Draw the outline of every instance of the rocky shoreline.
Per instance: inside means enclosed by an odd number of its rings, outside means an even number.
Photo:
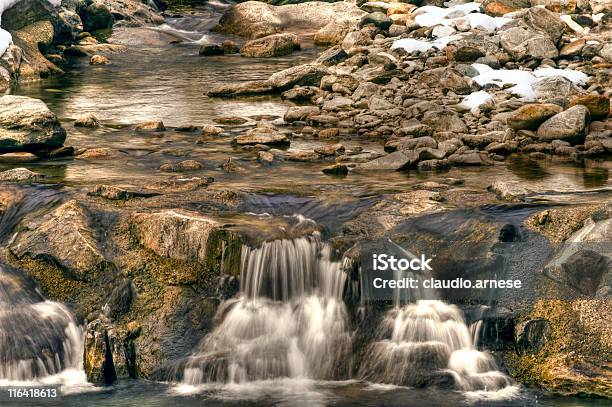
[[[70,304],[86,327],[85,370],[91,382],[109,384],[120,378],[171,379],[201,338],[212,330],[220,303],[237,294],[242,244],[253,248],[265,241],[293,238],[319,232],[331,241],[337,257],[347,256],[357,266],[362,242],[387,239],[452,256],[467,254],[456,242],[478,243],[478,252],[469,253],[486,265],[504,242],[522,242],[531,249],[509,255],[514,261],[556,247],[550,263],[536,273],[530,270],[530,286],[525,298],[500,298],[485,312],[478,301],[459,300],[469,323],[483,321],[482,343],[515,380],[559,394],[611,398],[611,379],[606,359],[612,342],[609,325],[611,275],[609,182],[579,188],[492,178],[484,188],[468,170],[487,171],[521,160],[537,163],[566,163],[607,173],[612,153],[612,120],[609,116],[612,91],[611,5],[600,0],[574,2],[494,0],[481,3],[311,2],[279,6],[250,1],[229,6],[213,31],[242,37],[202,45],[198,53],[202,65],[219,56],[240,54],[243,59],[286,57],[312,41],[326,48],[311,62],[273,73],[268,79],[199,87],[217,100],[269,95],[279,96],[290,104],[283,117],[258,117],[258,121],[230,114],[213,124],[189,123],[170,127],[154,116],[147,122],[122,124],[120,128],[142,138],[185,134],[227,143],[233,152],[215,171],[247,180],[252,170],[274,178],[277,168],[297,166],[315,181],[314,172],[334,181],[330,187],[281,186],[225,184],[207,175],[209,163],[182,156],[153,170],[163,177],[127,185],[112,185],[92,179],[76,185],[50,183],[46,175],[24,168],[28,163],[69,159],[103,166],[130,156],[127,152],[101,144],[97,147],[72,146],[70,126],[88,131],[112,126],[91,113],[63,122],[39,99],[10,95],[0,96],[0,161],[13,167],[0,173],[0,236],[2,261],[27,273],[48,297]],[[14,39],[0,60],[0,88],[61,73],[61,68],[70,58],[86,58],[101,69],[113,64],[113,55],[152,33],[179,45],[184,39],[142,27],[161,24],[175,12],[164,3],[105,0],[55,8],[41,0],[25,0],[3,12],[2,23]],[[294,195],[315,205],[354,177],[384,179],[400,172],[420,177],[408,187],[397,186],[355,199],[356,193],[338,194],[358,210],[339,199],[320,211],[332,211],[321,223],[283,214],[255,215],[252,200]],[[374,311],[364,319],[357,305],[363,293],[345,290],[355,332],[370,333],[381,316]],[[557,244],[571,242],[604,244],[571,252]],[[487,273],[484,269],[473,271],[450,267],[457,275]],[[357,370],[366,340],[355,348]],[[545,194],[568,195],[569,205]],[[99,36],[111,27],[122,35]],[[357,287],[358,269],[354,269],[351,287]]]

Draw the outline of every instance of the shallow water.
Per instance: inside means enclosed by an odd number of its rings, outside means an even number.
[[[266,407],[320,407],[324,406],[345,407],[359,406],[418,407],[464,406],[511,407],[537,406],[546,407],[579,407],[610,406],[608,401],[599,399],[563,398],[548,396],[515,387],[511,387],[499,392],[480,392],[464,393],[435,389],[420,389],[383,385],[370,385],[366,383],[354,381],[336,382],[315,382],[304,380],[279,380],[258,382],[241,385],[190,387],[179,387],[165,383],[142,381],[129,381],[121,382],[111,387],[100,387],[80,389],[77,393],[61,394],[55,399],[24,400],[9,399],[5,390],[0,388],[0,404],[7,407],[28,406],[47,406],[78,407],[82,406],[161,407],[169,407],[179,405],[187,407],[197,406]]]

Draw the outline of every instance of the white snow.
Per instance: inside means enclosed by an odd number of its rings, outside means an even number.
[[[483,29],[489,32],[493,32],[511,20],[510,18],[504,17],[492,17],[480,12],[480,3],[467,3],[447,8],[443,8],[435,6],[426,6],[418,8],[413,14],[415,17],[415,22],[422,27],[429,27],[437,25],[454,26],[456,20],[463,18],[467,18],[470,24],[471,28],[478,28]]]
[[[408,38],[397,40],[392,44],[391,49],[396,49],[400,48],[404,50],[409,53],[416,51],[423,52],[433,48],[440,50],[444,49],[450,42],[462,38],[462,34],[453,35],[439,38],[433,41],[418,40],[410,38]]]
[[[581,72],[569,69],[544,68],[538,69],[532,72],[515,69],[513,70],[496,70],[486,65],[476,63],[471,65],[480,73],[473,80],[481,86],[489,84],[494,84],[500,87],[507,85],[515,85],[507,89],[507,91],[517,95],[531,100],[536,99],[536,95],[532,86],[542,79],[554,76],[562,76],[577,85],[585,85],[588,79],[587,75]]]
[[[465,97],[459,105],[465,108],[470,110],[475,109],[486,103],[494,98],[487,92],[483,90],[472,93]]]
[[[1,28],[0,29],[0,58],[12,43],[12,37],[9,32]],[[0,23],[1,21],[2,13],[9,8],[21,0],[0,0]],[[57,7],[61,4],[61,0],[48,0],[53,6]]]

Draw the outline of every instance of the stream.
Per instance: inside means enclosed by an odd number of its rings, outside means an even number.
[[[65,144],[83,148],[109,147],[122,153],[112,160],[57,159],[32,161],[19,165],[46,175],[46,183],[81,188],[101,183],[139,188],[169,175],[158,169],[162,163],[193,159],[204,163],[204,168],[193,172],[193,176],[215,178],[208,190],[231,190],[250,193],[251,201],[237,212],[286,216],[297,214],[313,220],[334,233],[344,215],[351,216],[385,196],[424,182],[460,177],[464,182],[458,189],[463,192],[484,191],[494,180],[515,181],[536,192],[526,201],[548,206],[609,201],[612,182],[605,164],[588,165],[510,157],[504,164],[483,168],[453,168],[443,173],[416,173],[352,174],[347,177],[331,177],[320,173],[325,164],[284,162],[272,167],[259,166],[252,153],[234,148],[228,141],[263,118],[274,120],[282,117],[290,103],[273,96],[215,100],[204,95],[209,88],[227,82],[263,79],[284,68],[313,60],[321,50],[305,40],[302,50],[284,58],[247,59],[236,56],[199,57],[197,47],[206,42],[216,43],[231,37],[208,33],[226,4],[217,3],[195,11],[191,16],[167,18],[167,24],[151,32],[154,38],[162,30],[186,41],[177,44],[164,40],[130,47],[127,52],[111,55],[111,66],[90,66],[86,59],[71,59],[63,74],[40,82],[19,85],[12,93],[42,99],[59,118],[69,133]],[[605,401],[551,396],[510,382],[487,356],[473,348],[462,314],[446,305],[439,311],[458,325],[451,330],[461,336],[461,345],[451,344],[452,351],[465,352],[487,365],[485,379],[475,377],[481,373],[459,366],[456,373],[467,383],[462,391],[410,387],[402,385],[376,384],[342,375],[349,336],[342,322],[345,311],[341,300],[344,274],[338,271],[340,266],[321,254],[322,260],[314,261],[327,247],[304,239],[291,248],[265,247],[243,255],[241,296],[233,299],[224,321],[195,348],[180,383],[139,380],[121,381],[109,387],[88,386],[77,373],[74,380],[60,381],[61,398],[32,401],[9,398],[8,393],[0,390],[0,406],[198,406],[399,406],[407,407],[450,406],[504,406],[581,407],[605,405]],[[72,349],[79,330],[63,304],[43,300],[36,290],[28,286],[28,307],[44,306],[59,316],[48,329],[55,338],[65,329],[69,330]],[[175,126],[212,124],[226,116],[239,116],[249,120],[245,124],[226,127],[226,135],[208,137],[171,130]],[[63,368],[78,371],[72,350],[58,346],[56,359],[69,358],[54,366],[53,357],[41,364],[53,375]],[[37,382],[32,372],[35,368],[27,366],[8,383],[0,382],[0,386],[49,386],[55,388],[56,383]],[[161,135],[135,134],[130,125],[150,120],[162,120],[170,129]],[[372,140],[342,140],[348,150],[361,146],[365,151],[382,152],[382,146]],[[277,341],[261,344],[240,342],[253,329],[260,329]],[[75,118],[94,113],[103,125],[96,129],[73,127]],[[265,361],[263,368],[254,353],[272,354],[275,347],[289,348],[287,359]],[[310,148],[334,142],[294,137],[291,148]],[[211,349],[232,354],[233,370],[223,371]],[[281,279],[298,270],[311,285],[296,287]],[[0,275],[0,302],[7,302],[10,271]],[[221,167],[231,157],[244,170],[226,173]],[[431,341],[397,334],[406,346]],[[260,264],[272,258],[280,264],[272,272],[263,270]],[[263,288],[253,286],[266,273],[274,274]],[[24,330],[36,323],[36,317],[28,310]],[[323,340],[308,335],[320,329],[327,335]],[[303,343],[311,344],[304,353],[292,348]],[[9,163],[0,163],[0,171],[15,167]],[[290,324],[296,320],[308,327],[303,329]],[[276,324],[266,325],[263,320],[276,320]],[[286,301],[281,306],[269,299]],[[435,326],[432,335],[440,333]]]

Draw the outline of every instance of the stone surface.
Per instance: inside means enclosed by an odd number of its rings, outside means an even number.
[[[527,104],[512,112],[508,115],[506,121],[511,128],[517,130],[525,129],[530,130],[537,130],[540,124],[549,118],[561,112],[563,110],[560,106],[553,104]]]
[[[240,54],[245,57],[250,57],[259,58],[280,56],[289,54],[296,50],[300,49],[300,44],[298,38],[295,34],[284,33],[282,34],[275,34],[246,42],[240,50]]]
[[[22,152],[42,153],[62,146],[66,137],[66,133],[55,114],[51,112],[41,100],[20,96],[7,95],[0,98],[0,153],[7,152]]]
[[[574,97],[570,102],[570,106],[581,105],[585,106],[589,111],[592,120],[599,120],[604,119],[609,116],[610,110],[610,98],[602,95],[594,94],[589,95],[581,96]]]
[[[577,105],[554,116],[542,123],[537,132],[538,139],[543,141],[562,140],[575,144],[579,144],[583,142],[588,131],[590,120],[590,115],[588,110],[585,106]]]

